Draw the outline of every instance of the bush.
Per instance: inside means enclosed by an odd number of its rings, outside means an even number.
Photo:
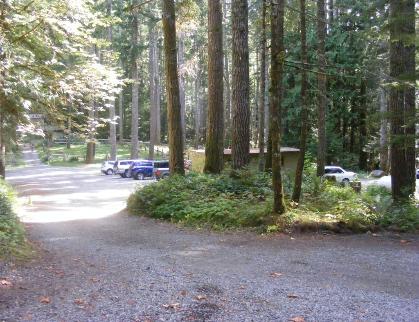
[[[377,215],[377,224],[382,227],[391,230],[399,231],[403,232],[419,230],[419,211],[417,202],[414,200],[408,200],[402,203],[397,203],[393,202],[391,194],[385,187],[375,186],[373,185],[368,187],[366,191],[363,195],[363,200],[371,206]]]
[[[7,258],[23,255],[26,248],[26,243],[23,226],[20,223],[13,209],[13,204],[15,200],[15,196],[13,190],[4,181],[0,179],[0,257]]]
[[[145,215],[155,218],[169,220],[174,222],[197,227],[207,227],[215,229],[223,229],[237,227],[249,227],[260,226],[267,214],[265,200],[271,195],[269,175],[263,174],[254,175],[247,170],[233,172],[233,176],[225,174],[218,176],[192,173],[186,176],[173,176],[166,179],[140,189],[130,196],[128,200],[128,209],[131,214],[140,215]]]
[[[79,161],[79,157],[77,156],[70,156],[68,161],[71,162],[78,162]]]
[[[309,172],[306,178],[304,197],[299,205],[286,199],[288,212],[280,217],[272,213],[273,195],[271,188],[271,175],[264,173],[255,173],[249,170],[227,172],[218,176],[193,173],[186,176],[174,176],[139,189],[128,198],[128,209],[131,214],[147,216],[196,227],[206,227],[214,229],[227,229],[239,227],[258,227],[267,232],[286,230],[308,231],[331,230],[337,232],[361,232],[383,228],[402,231],[413,231],[419,229],[418,208],[412,203],[401,205],[394,205],[390,195],[385,189],[377,187],[369,187],[365,193],[357,193],[350,187],[344,187],[331,182],[321,181]]]

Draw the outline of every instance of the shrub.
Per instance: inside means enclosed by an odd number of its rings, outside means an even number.
[[[388,229],[398,231],[404,232],[411,231],[419,231],[419,208],[417,204],[413,201],[402,203],[393,203],[382,215],[379,219],[378,222],[380,225]]]
[[[262,225],[264,218],[267,214],[265,201],[271,193],[269,176],[265,174],[254,175],[249,170],[237,171],[232,176],[225,174],[218,176],[192,173],[186,176],[174,176],[138,190],[128,198],[128,209],[131,214],[142,215],[198,227],[209,227],[215,229],[221,229],[237,227],[252,227]]]
[[[174,176],[139,189],[128,198],[128,209],[131,214],[148,216],[196,227],[206,227],[214,229],[226,229],[238,227],[258,227],[267,233],[282,230],[314,231],[323,230],[331,230],[337,232],[360,232],[377,229],[381,227],[403,231],[413,231],[419,228],[418,210],[414,203],[394,206],[390,195],[385,189],[370,186],[365,193],[357,193],[350,187],[343,187],[331,182],[317,180],[310,172],[308,176],[313,180],[306,183],[305,197],[299,205],[286,200],[288,207],[287,213],[279,217],[272,213],[273,195],[271,188],[271,174],[253,172],[246,169],[239,171],[231,171],[218,176],[194,173],[184,176]]]
[[[15,200],[15,196],[13,190],[4,181],[0,179],[0,257],[7,258],[23,255],[26,248],[26,243],[23,226],[20,223],[13,209],[13,204]]]
[[[70,156],[68,161],[71,162],[78,162],[79,161],[79,157],[77,156]]]
[[[377,224],[384,228],[403,232],[419,230],[419,211],[417,202],[414,200],[407,200],[404,202],[393,202],[390,191],[384,187],[372,185],[368,187],[366,191],[362,196],[363,200],[369,204],[377,215]]]

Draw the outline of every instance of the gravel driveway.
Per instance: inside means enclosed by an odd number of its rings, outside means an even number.
[[[0,264],[0,279],[9,283],[0,284],[0,321],[291,321],[299,316],[307,321],[419,321],[419,239],[414,236],[387,235],[383,236],[361,235],[348,236],[300,235],[290,236],[281,234],[265,236],[248,233],[213,233],[205,231],[193,231],[145,218],[130,217],[123,209],[126,198],[137,182],[117,177],[100,175],[98,168],[86,167],[74,169],[42,166],[36,163],[27,168],[8,172],[8,179],[19,191],[23,206],[20,213],[27,224],[30,237],[39,249],[40,257],[21,266]]]

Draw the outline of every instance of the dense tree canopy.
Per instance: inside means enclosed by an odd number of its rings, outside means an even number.
[[[172,82],[165,82],[171,55],[176,54],[179,90],[181,147],[208,147],[218,155],[214,162],[220,162],[222,148],[233,148],[233,167],[239,168],[248,164],[247,147],[259,147],[261,151],[261,168],[272,169],[272,137],[277,145],[277,133],[282,146],[303,147],[304,157],[319,161],[319,175],[325,164],[337,164],[354,170],[395,169],[394,163],[409,161],[409,169],[403,176],[413,177],[415,150],[414,143],[416,118],[415,95],[415,1],[355,0],[301,1],[227,0],[215,1],[215,9],[204,0],[175,0],[176,38],[170,52],[163,52],[163,1],[115,0],[85,1],[25,0],[4,0],[0,2],[1,89],[0,93],[1,111],[0,115],[2,159],[4,165],[4,149],[11,150],[11,143],[17,139],[16,131],[38,131],[27,115],[41,112],[49,123],[67,127],[71,116],[72,133],[94,143],[97,138],[109,138],[113,142],[131,139],[133,157],[137,156],[137,141],[149,141],[152,146],[170,141],[169,129],[173,127],[165,105],[171,106]],[[408,105],[399,106],[409,118],[397,121],[399,132],[394,128],[390,131],[391,113],[395,113],[394,88],[402,87]],[[391,69],[394,40],[406,47],[406,71],[399,74]],[[273,12],[277,4],[284,6],[284,32],[278,41],[271,32]],[[393,135],[405,137],[402,141],[409,156],[397,159],[398,152],[391,157],[393,164],[389,164],[389,142],[395,142]],[[270,128],[268,120],[272,120],[268,106],[279,94],[281,110],[277,124]],[[271,50],[277,48],[279,41],[283,43],[283,56],[271,58]],[[283,70],[279,84],[272,82],[272,71]],[[222,166],[214,163],[214,168],[213,172],[219,172]],[[279,60],[279,66],[271,65]],[[220,135],[225,137],[221,145]],[[221,80],[220,67],[224,72]]]

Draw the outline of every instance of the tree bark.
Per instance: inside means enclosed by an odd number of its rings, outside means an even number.
[[[328,3],[329,22],[329,26],[328,30],[330,34],[331,32],[334,21],[334,0],[329,0]]]
[[[183,154],[184,150],[183,141],[183,130],[181,120],[181,110],[179,90],[179,82],[177,64],[176,35],[175,14],[175,5],[174,0],[163,0],[163,19],[164,45],[166,77],[167,106],[168,114],[168,126],[169,146],[170,156],[169,160],[170,166],[170,173],[184,175],[184,163]]]
[[[326,25],[325,6],[324,0],[317,0],[317,17],[318,55],[318,72],[317,76],[318,92],[317,96],[318,100],[318,137],[317,160],[317,176],[322,176],[324,173],[326,158],[326,128],[325,124],[326,112],[326,82],[325,67],[326,63],[325,50]]]
[[[134,7],[132,15],[132,27],[131,50],[131,67],[132,89],[132,99],[131,140],[131,159],[138,159],[138,150],[139,144],[138,140],[139,114],[139,90],[138,67],[137,61],[138,55],[138,18],[137,7]],[[135,0],[133,2],[133,6],[137,5],[139,1]]]
[[[301,194],[301,189],[305,157],[307,137],[308,127],[308,97],[307,92],[308,82],[308,78],[306,69],[305,65],[301,72],[301,122],[300,145],[300,151],[297,163],[296,173],[295,178],[292,199],[295,202],[299,202]],[[300,15],[301,49],[301,59],[304,64],[308,63],[307,51],[306,30],[306,16],[305,11],[306,9],[305,0],[300,0]]]
[[[358,118],[357,97],[352,97],[351,102],[350,113],[351,111],[350,122],[349,145],[349,151],[350,153],[354,153],[355,149],[355,135],[357,131],[358,124],[357,123]]]
[[[266,15],[267,9],[266,0],[262,0],[262,15],[261,38],[261,52],[260,75],[260,82],[259,121],[259,171],[264,171],[265,163],[265,100],[266,78],[266,22]]]
[[[200,143],[200,139],[201,135],[200,136],[201,120],[201,110],[202,100],[200,90],[201,75],[200,71],[198,71],[197,76],[195,80],[194,90],[195,112],[195,142],[195,148],[198,149]]]
[[[281,139],[280,135],[281,131],[281,110],[283,90],[282,80],[283,78],[283,66],[285,58],[284,39],[284,0],[271,0],[271,74],[271,86],[270,115],[271,117],[270,128],[272,144],[272,180],[274,195],[274,203],[273,211],[278,214],[282,214],[286,211],[283,196],[283,191],[281,171],[281,156],[280,149]]]
[[[109,117],[110,121],[109,126],[109,139],[111,148],[110,151],[110,159],[112,160],[116,160],[117,156],[117,152],[116,131],[116,126],[117,122],[115,112],[115,98],[113,98],[109,100]],[[111,24],[108,28],[108,40],[110,43],[110,49],[112,49],[113,31],[112,26]],[[112,0],[108,0],[107,3],[107,13],[108,17],[112,17]]]
[[[122,143],[124,139],[124,109],[123,111],[124,105],[124,88],[123,86],[119,95],[119,104],[118,102],[119,108],[118,110],[119,114],[119,121],[118,119],[119,127],[119,142]],[[121,60],[121,70],[123,70],[123,65]]]
[[[359,163],[358,161],[360,170],[366,171],[368,167],[367,162],[367,153],[365,149],[367,137],[367,126],[366,122],[367,106],[366,80],[364,78],[361,82],[360,95],[360,99],[359,122]]]
[[[224,100],[225,104],[225,140],[226,146],[231,146],[231,92],[230,79],[229,58],[229,54],[227,38],[227,27],[228,23],[227,19],[227,1],[223,0],[223,16],[224,20],[223,29],[224,65],[224,78],[225,92],[224,90],[225,98]]]
[[[208,0],[208,106],[207,129],[204,172],[217,174],[221,172],[223,168],[224,136],[223,126],[224,122],[223,87],[224,87],[223,76],[223,44],[222,9],[220,0]]]
[[[415,91],[414,85],[415,77],[415,45],[413,39],[415,39],[415,0],[390,0],[390,14],[389,18],[390,32],[390,77],[398,82],[397,86],[392,86],[390,90],[389,108],[390,114],[391,144],[391,161],[392,193],[394,200],[398,201],[406,199],[414,193],[415,189]],[[406,79],[412,82],[407,84]]]
[[[86,163],[89,164],[94,163],[95,155],[95,143],[96,121],[95,116],[96,104],[94,100],[93,99],[91,106],[91,107],[88,112],[88,137],[86,153]]]
[[[183,146],[185,146],[186,142],[186,122],[185,117],[186,113],[186,109],[185,86],[184,67],[185,61],[184,54],[184,35],[181,31],[178,38],[179,39],[178,48],[178,65],[181,72],[179,74],[179,90],[181,109],[181,120],[183,137],[182,138],[183,142]]]
[[[160,104],[159,91],[159,81],[158,66],[157,37],[157,33],[155,25],[149,25],[149,75],[150,89],[149,87],[150,95],[150,134],[149,157],[150,160],[154,159],[154,148],[158,141],[158,124],[160,121],[158,117],[159,115]]]
[[[4,113],[1,109],[0,112],[0,178],[1,178],[5,179],[6,177],[5,169],[6,169],[5,145],[4,130]],[[3,106],[4,102],[4,95],[1,91],[0,96],[0,106]]]
[[[248,5],[247,0],[232,0],[232,84],[232,165],[233,169],[240,169],[247,165],[249,161],[250,129],[249,88],[249,59],[248,36]]]
[[[387,101],[386,94],[384,88],[380,87],[379,91],[380,113],[380,165],[380,169],[387,173],[388,171],[388,158],[389,154],[388,143],[388,133],[387,110]]]

